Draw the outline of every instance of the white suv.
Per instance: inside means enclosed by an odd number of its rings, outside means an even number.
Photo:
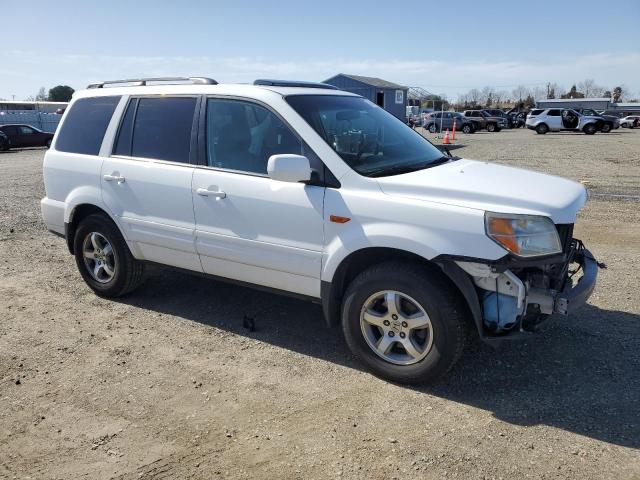
[[[597,131],[601,131],[605,122],[601,116],[588,115],[584,115],[572,109],[552,108],[547,109],[534,109],[527,115],[526,122],[526,127],[534,130],[539,134],[545,134],[550,131],[556,132],[561,131],[581,131],[589,135],[595,134]],[[610,126],[607,131],[610,131]]]
[[[85,282],[100,296],[118,297],[137,288],[149,261],[306,298],[322,304],[327,323],[341,326],[350,349],[376,374],[400,383],[428,381],[447,371],[460,356],[468,333],[474,331],[485,341],[494,344],[513,337],[527,337],[540,321],[552,313],[566,314],[587,301],[595,285],[598,265],[580,241],[572,238],[573,224],[587,197],[584,186],[569,180],[494,164],[446,156],[405,124],[364,98],[321,84],[265,80],[249,85],[219,84],[207,78],[191,78],[176,84],[142,78],[120,87],[114,82],[99,83],[75,94],[44,160],[45,197],[40,204],[47,229],[64,236]]]

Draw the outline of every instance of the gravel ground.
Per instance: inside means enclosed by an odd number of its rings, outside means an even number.
[[[411,388],[386,383],[365,372],[350,355],[339,333],[324,326],[319,306],[179,273],[155,269],[139,292],[117,302],[98,298],[83,284],[61,238],[47,234],[39,218],[39,199],[44,195],[41,174],[42,149],[0,153],[0,461],[0,478],[115,478],[119,479],[202,478],[421,478],[508,479],[513,478],[640,479],[640,281],[640,131],[618,130],[608,135],[550,134],[543,136],[522,130],[459,136],[458,155],[541,170],[588,182],[593,197],[581,214],[575,233],[608,265],[588,306],[570,317],[551,320],[532,340],[496,350],[474,343],[453,372],[435,386]],[[244,315],[255,317],[256,332],[242,329]]]

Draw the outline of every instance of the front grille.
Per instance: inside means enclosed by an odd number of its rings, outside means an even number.
[[[570,251],[573,237],[574,224],[556,224],[556,228],[561,242],[562,248],[564,253],[568,253]]]

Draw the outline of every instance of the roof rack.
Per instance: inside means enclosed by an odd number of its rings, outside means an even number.
[[[258,79],[253,82],[254,85],[270,86],[287,87],[297,87],[312,88],[327,89],[338,90],[338,88],[332,85],[324,83],[301,81],[280,80],[268,79]]]
[[[98,88],[104,88],[105,85],[122,84],[126,83],[134,85],[131,86],[146,86],[148,82],[185,82],[189,81],[193,84],[202,85],[218,85],[217,81],[210,78],[202,77],[158,77],[154,78],[144,78],[134,79],[114,80],[88,84],[87,89]]]

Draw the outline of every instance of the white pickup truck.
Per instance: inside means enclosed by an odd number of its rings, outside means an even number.
[[[596,284],[597,266],[592,254],[572,235],[577,213],[588,199],[585,188],[574,181],[490,163],[452,157],[442,152],[402,122],[364,98],[321,84],[258,79],[253,85],[219,84],[210,78],[132,79],[94,84],[75,94],[43,162],[46,196],[41,203],[43,220],[50,231],[65,237],[83,280],[100,296],[115,297],[130,293],[143,281],[145,265],[152,262],[321,302],[328,324],[341,327],[349,347],[374,373],[390,380],[409,383],[429,381],[449,370],[459,357],[471,332],[492,345],[510,338],[525,338],[550,314],[566,315],[586,302]]]

